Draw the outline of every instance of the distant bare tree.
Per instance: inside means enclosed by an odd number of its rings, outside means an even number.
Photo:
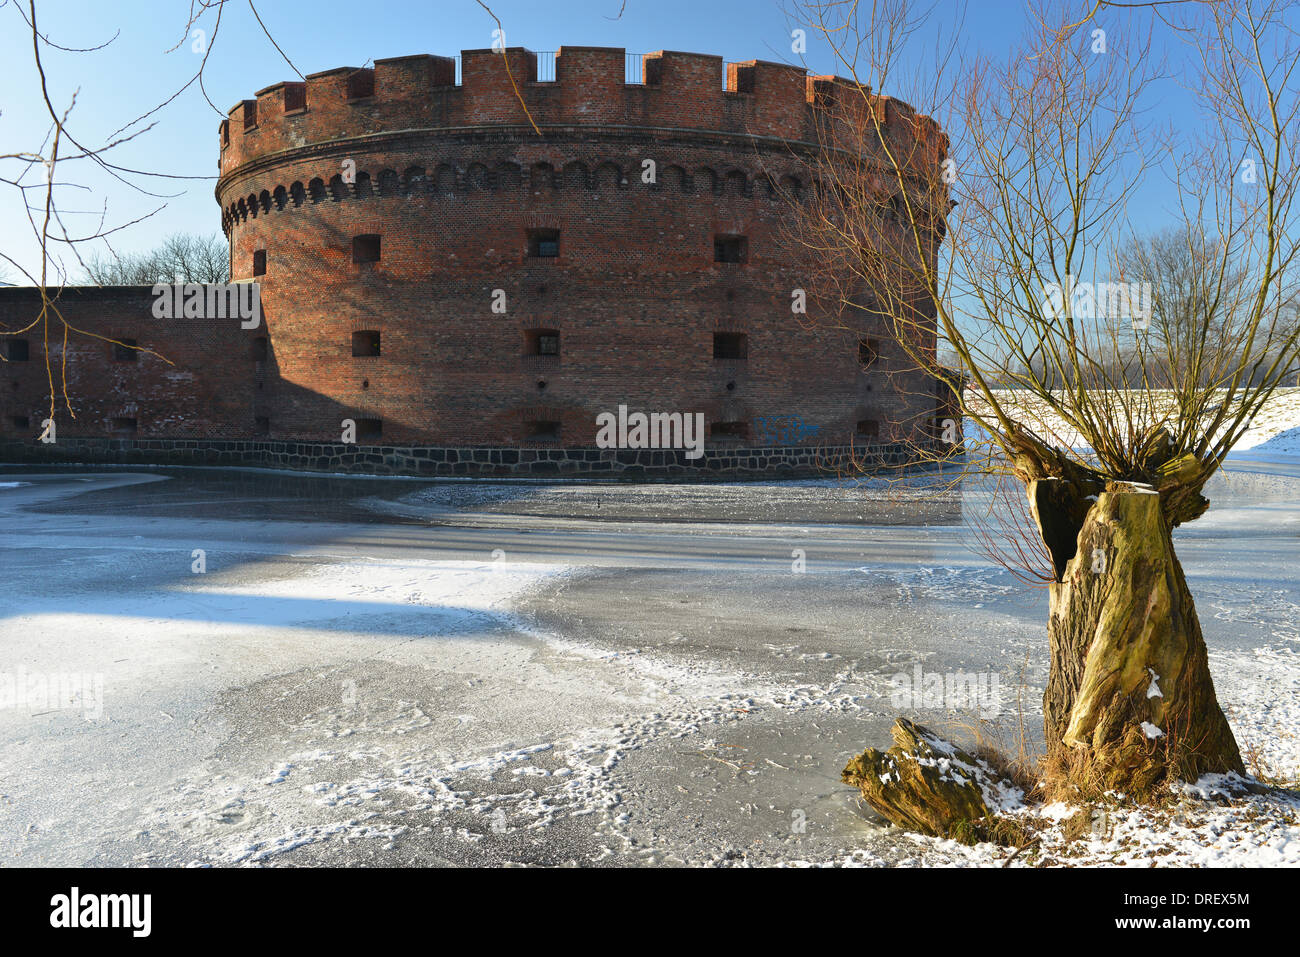
[[[1147,384],[1154,388],[1171,389],[1186,385],[1215,388],[1226,386],[1232,375],[1234,364],[1211,361],[1221,354],[1218,344],[1228,342],[1238,329],[1242,318],[1235,312],[1241,304],[1234,295],[1223,291],[1242,289],[1249,280],[1250,269],[1242,260],[1242,248],[1229,248],[1222,278],[1213,267],[1224,255],[1205,232],[1187,222],[1151,235],[1135,238],[1119,249],[1115,258],[1118,272],[1128,281],[1146,284],[1153,290],[1150,326],[1146,336],[1134,336],[1133,346],[1126,350],[1126,369],[1130,374],[1129,387],[1142,387],[1141,373],[1152,377]],[[1280,310],[1275,333],[1257,344],[1249,384],[1258,385],[1269,364],[1266,351],[1285,344],[1295,330],[1295,297],[1292,291],[1290,308]],[[1158,353],[1159,361],[1143,361],[1142,348]]]
[[[219,233],[206,236],[179,233],[170,236],[154,250],[137,254],[112,255],[96,254],[85,259],[85,272],[90,283],[99,286],[122,285],[152,285],[156,283],[223,283],[229,281],[229,249],[226,241]]]

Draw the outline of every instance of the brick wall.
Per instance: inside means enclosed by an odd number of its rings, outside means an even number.
[[[791,313],[792,291],[809,285],[806,252],[788,240],[793,200],[811,187],[805,161],[816,147],[812,99],[834,100],[847,83],[760,60],[726,67],[718,57],[669,52],[644,57],[645,84],[625,84],[623,50],[569,47],[556,56],[556,81],[538,84],[532,53],[464,51],[460,87],[450,58],[419,56],[377,61],[372,71],[343,68],[268,87],[235,107],[220,129],[222,174],[215,191],[231,247],[233,278],[260,282],[264,327],[246,332],[236,320],[155,320],[148,289],[66,290],[62,307],[73,322],[101,335],[131,336],[173,362],[142,354],[136,363],[115,363],[106,343],[74,337],[69,348],[69,389],[77,419],[58,413],[59,436],[111,437],[114,419],[136,418],[138,438],[338,442],[344,419],[381,421],[374,444],[447,448],[506,448],[536,445],[535,422],[559,422],[555,448],[592,448],[602,411],[703,412],[707,422],[742,423],[742,435],[708,442],[718,452],[771,444],[833,449],[862,442],[857,423],[878,422],[880,443],[912,439],[934,422],[935,384],[912,372],[884,324],[862,318],[847,329]],[[35,347],[23,370],[10,368],[0,431],[12,438],[35,432],[48,404],[42,361]],[[942,139],[933,124],[894,99],[839,95],[841,102],[879,110],[893,137]],[[30,290],[0,290],[0,321],[14,329],[40,306]],[[559,232],[558,257],[530,257],[530,236],[540,229]],[[715,262],[715,237],[744,237],[744,262]],[[743,335],[744,358],[714,359],[714,335]],[[559,356],[529,355],[538,330],[559,334]],[[377,234],[379,261],[354,262],[354,239]],[[353,355],[354,333],[379,333],[379,355]],[[858,339],[876,339],[881,357],[868,372],[859,363]],[[503,68],[507,61],[541,135],[533,130]],[[257,336],[268,337],[266,360],[253,359]],[[265,251],[265,273],[253,274],[257,252]],[[655,183],[642,181],[647,159],[654,163]]]
[[[49,289],[55,311],[49,317],[49,363],[52,369],[56,438],[125,435],[124,420],[135,420],[138,437],[228,438],[249,433],[254,425],[255,384],[252,339],[261,332],[241,330],[239,320],[154,319],[151,286],[71,287]],[[14,340],[26,342],[27,360],[0,363],[0,436],[35,438],[50,413],[51,395],[42,325],[18,332],[41,318],[42,301],[37,288],[0,288],[0,331],[15,333],[0,337],[7,356]],[[136,340],[140,349],[122,351],[122,362],[113,341]],[[62,339],[63,320],[80,332],[69,332],[65,354]],[[62,378],[65,369],[70,413],[66,404]]]

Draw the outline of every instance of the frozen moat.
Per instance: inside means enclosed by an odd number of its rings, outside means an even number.
[[[0,708],[0,854],[11,864],[707,864],[992,862],[1005,852],[913,839],[873,822],[837,775],[852,753],[883,744],[899,711],[959,737],[985,717],[984,731],[1013,749],[1022,727],[1034,742],[1044,670],[1046,597],[978,554],[962,517],[980,503],[979,489],[940,494],[827,481],[749,486],[491,486],[241,472],[143,469],[107,472],[0,473],[5,593],[0,599],[0,673],[44,680],[45,692]],[[1238,463],[1208,491],[1215,507],[1176,537],[1210,645],[1212,670],[1241,742],[1262,772],[1295,780],[1300,749],[1300,572],[1291,560],[1300,534],[1300,467]],[[1300,831],[1284,806],[1269,832],[1206,859],[1287,862],[1300,860]],[[899,696],[898,675],[979,675],[984,698],[967,707]]]

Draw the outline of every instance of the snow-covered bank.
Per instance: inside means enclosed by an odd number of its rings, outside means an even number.
[[[1229,457],[1257,461],[1292,461],[1300,456],[1300,388],[1278,389],[1264,406],[1234,447]],[[1014,418],[1025,423],[1039,434],[1061,447],[1086,451],[1088,447],[1075,428],[1064,421],[1040,400],[1027,393],[1003,390],[995,394],[1009,412],[1015,410]],[[978,445],[987,441],[987,435],[974,420],[967,420],[965,426],[967,439]],[[1155,406],[1160,406],[1162,393],[1153,393]]]

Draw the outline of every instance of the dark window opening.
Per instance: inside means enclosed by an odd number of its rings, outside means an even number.
[[[262,249],[254,251],[252,274],[255,276],[265,275],[267,266],[267,257],[266,250]]]
[[[138,358],[137,340],[133,338],[124,338],[114,343],[114,360],[120,362],[136,362]]]
[[[748,437],[748,423],[741,421],[737,422],[716,422],[710,423],[710,439],[744,439]]]
[[[29,416],[15,415],[11,417],[11,424],[14,430],[26,430],[30,428],[30,421]]]
[[[375,82],[373,70],[363,69],[355,72],[347,77],[347,96],[349,100],[365,98],[373,96],[375,91]]]
[[[747,252],[747,239],[742,236],[716,236],[714,242],[714,261],[720,263],[737,264],[745,262]]]
[[[30,353],[30,345],[28,340],[24,339],[9,339],[7,342],[6,356],[11,361],[29,361]]]
[[[747,358],[747,336],[739,333],[715,333],[713,337],[713,359],[732,360],[742,360]]]
[[[525,355],[558,357],[560,353],[560,334],[557,330],[543,329],[535,329],[525,331]]]
[[[352,251],[354,263],[367,263],[378,262],[381,257],[381,249],[380,236],[376,234],[366,234],[354,237]]]
[[[261,336],[253,339],[251,345],[251,354],[254,361],[267,361],[269,354],[269,343],[267,337]]]
[[[257,126],[257,100],[245,100],[243,103],[243,122],[245,131]]]
[[[356,439],[358,443],[367,442],[372,443],[382,438],[382,419],[355,419],[356,427]]]
[[[858,347],[858,359],[864,370],[867,370],[873,367],[879,359],[879,348],[877,340],[873,339],[860,339]]]
[[[559,251],[559,239],[560,235],[558,230],[529,230],[528,237],[529,256],[533,258],[557,258]]]
[[[856,433],[859,438],[875,440],[879,438],[879,422],[875,420],[866,419],[868,420],[858,420],[856,428]]]
[[[525,423],[527,440],[533,442],[544,442],[549,443],[558,442],[560,437],[561,422],[553,420],[531,420]]]
[[[358,331],[352,333],[352,356],[357,357],[376,357],[380,356],[381,333],[377,331]]]
[[[134,435],[137,431],[137,420],[133,417],[116,417],[111,420],[111,429],[113,433],[118,436],[127,436]]]
[[[270,432],[270,421],[269,417],[261,416],[257,416],[254,420],[254,435],[259,436],[269,436]]]

